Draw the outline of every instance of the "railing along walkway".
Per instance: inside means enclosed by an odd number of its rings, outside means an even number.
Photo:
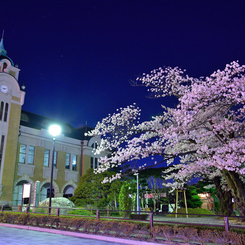
[[[239,216],[233,216],[211,215],[197,214],[193,214],[177,213],[179,214],[171,213],[172,218],[168,216],[167,217],[168,213],[156,213],[144,211],[126,211],[118,210],[96,209],[85,209],[91,211],[91,216],[85,215],[81,215],[67,214],[69,210],[73,210],[77,208],[58,208],[52,207],[52,214],[58,216],[62,213],[67,213],[65,214],[69,216],[88,217],[93,217],[98,220],[102,218],[117,220],[129,220],[133,221],[140,220],[140,221],[150,223],[151,228],[155,223],[169,224],[194,225],[212,227],[224,227],[227,232],[230,228],[234,228],[245,229],[245,222],[240,222],[241,219],[245,220],[245,217]],[[17,208],[19,212],[23,212],[28,213],[31,207],[25,207],[24,210],[21,208],[12,206],[14,207],[11,208],[17,212]],[[120,216],[122,217],[114,217],[109,215],[114,212],[124,213],[126,217]],[[33,213],[39,213],[34,211],[38,210],[39,207],[32,208],[32,214]],[[3,214],[4,210],[4,206],[2,206],[1,211]],[[40,208],[45,209],[44,206]]]
[[[195,225],[211,227],[224,227],[225,225],[225,229],[228,230],[231,228],[236,228],[245,229],[245,222],[241,222],[240,219],[245,217],[232,216],[212,215],[198,215],[199,217],[195,214],[192,215],[188,214],[188,218],[186,217],[176,217],[178,218],[173,217],[169,217],[165,215],[154,215],[153,217],[154,223],[176,224],[191,225]],[[185,215],[186,214],[181,214],[181,215]]]

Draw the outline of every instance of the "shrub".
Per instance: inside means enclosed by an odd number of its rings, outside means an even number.
[[[45,210],[44,208],[35,208],[35,212],[38,213],[48,213],[48,209]]]
[[[109,212],[110,216],[115,217],[119,217],[120,215],[120,213],[116,211],[111,211]]]
[[[129,196],[130,192],[129,191],[130,184],[126,182],[122,185],[119,195],[119,209],[123,211],[126,211],[131,209],[132,201],[130,197]],[[131,214],[127,212],[121,212],[119,213],[125,217]]]
[[[157,237],[161,237],[165,239],[167,241],[172,241],[174,238],[174,229],[172,227],[165,225],[163,226],[155,226],[151,229],[151,233],[154,240],[157,240]]]
[[[108,206],[107,205],[109,204],[109,199],[105,197],[102,197],[102,199],[101,197],[97,203],[97,207],[99,208],[103,208]]]
[[[3,206],[3,210],[12,210],[12,207],[6,204],[6,205]]]
[[[199,196],[198,197],[197,188],[194,186],[188,186],[186,193],[187,207],[192,208],[199,208],[201,207],[203,202],[201,200]]]
[[[110,220],[98,220],[85,218],[64,216],[57,217],[57,216],[41,214],[31,214],[8,212],[0,213],[0,222],[7,223],[17,224],[50,228],[94,234],[101,234],[125,238],[137,238],[137,240],[153,240],[162,242],[164,240],[174,242],[176,241],[181,242],[187,242],[203,244],[211,243],[220,244],[224,244],[245,245],[245,233],[240,234],[236,232],[225,232],[222,230],[215,230],[178,226],[156,225],[152,228],[149,227],[149,224],[141,223]]]
[[[74,203],[76,206],[86,206],[87,204],[85,200],[86,199],[76,199]]]
[[[90,210],[79,208],[78,209],[74,209],[69,211],[68,214],[71,215],[78,215],[91,216],[92,215]]]
[[[221,214],[220,203],[217,201],[214,202],[214,206],[213,210],[216,214],[220,215]]]
[[[195,217],[202,217],[202,215],[214,215],[214,213],[207,209],[199,208],[188,208],[187,211],[188,209],[188,214],[198,214],[196,215],[191,215],[189,216],[190,218]],[[186,213],[186,209],[184,208],[179,208],[178,210],[177,208],[177,213]],[[166,216],[170,217],[174,217],[176,215],[174,214],[169,214]],[[178,217],[186,217],[186,215],[178,215]],[[172,212],[175,213],[175,210]]]

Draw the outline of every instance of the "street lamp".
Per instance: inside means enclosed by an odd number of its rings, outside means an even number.
[[[51,210],[52,194],[52,190],[53,186],[52,188],[53,180],[53,170],[54,162],[55,146],[55,137],[59,135],[61,132],[61,127],[58,125],[51,125],[49,128],[49,132],[53,137],[53,150],[52,155],[51,172],[50,188],[49,199],[49,214],[51,214]]]
[[[139,194],[139,172],[133,169],[134,173],[135,171],[134,175],[136,175],[137,185],[137,198],[136,196],[137,202],[137,213],[140,214],[140,209]]]

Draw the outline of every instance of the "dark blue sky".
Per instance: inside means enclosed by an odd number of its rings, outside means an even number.
[[[23,109],[45,116],[61,120],[77,127],[85,125],[86,121],[89,126],[95,126],[96,122],[111,113],[120,107],[124,107],[135,102],[142,108],[143,119],[148,120],[153,115],[161,112],[160,103],[171,103],[170,99],[155,100],[147,99],[145,88],[130,87],[129,81],[160,66],[178,66],[187,70],[188,75],[200,77],[211,74],[214,70],[223,69],[226,64],[234,60],[239,60],[241,64],[245,64],[245,1],[183,0],[148,0],[110,0],[106,1],[92,0],[38,0],[26,1],[26,0],[1,1],[0,30],[5,29],[4,42],[5,48],[14,62],[19,64],[21,71],[19,79],[20,85],[26,84],[26,97]]]

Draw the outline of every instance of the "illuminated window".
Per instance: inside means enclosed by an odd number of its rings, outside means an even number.
[[[45,148],[44,159],[44,166],[47,167],[49,166],[49,159],[50,151],[46,149]]]
[[[29,146],[28,157],[28,164],[34,164],[34,155],[35,147],[33,146]]]
[[[29,164],[34,164],[34,157],[35,147],[33,146],[28,146],[24,144],[20,144],[19,159],[19,163],[25,163],[27,162]]]
[[[19,161],[21,163],[25,163],[26,151],[26,145],[22,144],[20,144],[20,148]]]
[[[66,158],[65,169],[70,169],[70,154],[68,153],[66,153]]]
[[[77,155],[73,155],[72,158],[72,170],[75,171],[77,170]]]

